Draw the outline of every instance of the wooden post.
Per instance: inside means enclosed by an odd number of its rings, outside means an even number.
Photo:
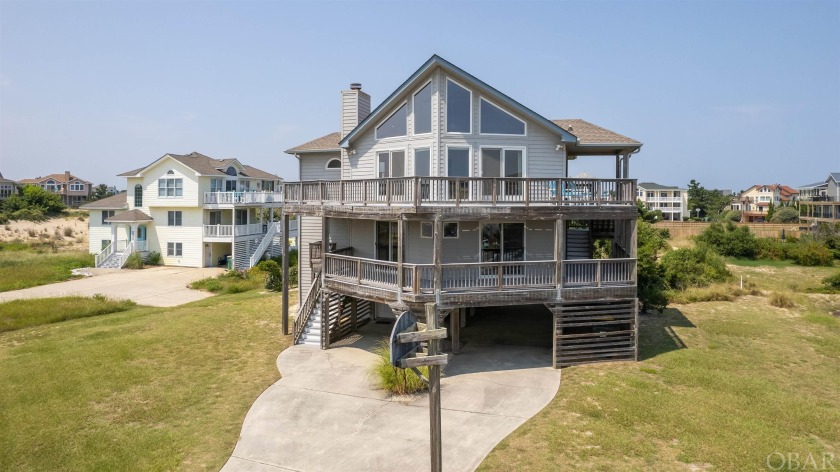
[[[621,158],[620,154],[616,154],[615,159],[615,176],[616,180],[621,178]]]
[[[441,257],[442,253],[442,216],[437,214],[434,221],[433,248],[434,278],[433,277],[435,300],[436,304],[440,305],[442,281],[441,279],[442,271]]]
[[[358,330],[358,301],[355,297],[351,297],[351,328],[354,333]]]
[[[450,316],[450,329],[452,341],[452,350],[453,354],[460,354],[460,327],[461,309],[457,308],[451,311]]]
[[[629,165],[630,153],[628,152],[624,154],[623,163],[623,167],[622,178],[624,179],[628,179],[629,177]]]
[[[441,421],[440,384],[440,365],[430,365],[429,370],[430,434],[431,468],[431,472],[442,472]],[[425,305],[427,329],[433,330],[438,328],[438,312],[437,305],[429,303]],[[428,341],[428,356],[434,356],[439,354],[439,345],[440,341],[437,339],[432,339]],[[440,220],[438,216],[436,223]]]
[[[282,237],[282,324],[282,331],[283,335],[289,335],[289,263],[288,259],[289,249],[288,237],[289,225],[289,215],[283,212],[281,217],[283,222]]]
[[[402,295],[404,284],[403,264],[404,260],[404,238],[405,230],[404,232],[405,221],[401,218],[397,221],[398,231],[397,266],[397,299],[398,303],[402,303]]]
[[[565,220],[561,218],[555,220],[555,247],[554,256],[556,265],[555,270],[555,283],[557,287],[557,298],[558,300],[562,298],[562,294],[561,290],[563,285],[563,270],[562,263],[565,253]]]
[[[329,349],[330,343],[330,339],[329,300],[330,294],[321,288],[321,322],[322,344],[322,349]]]

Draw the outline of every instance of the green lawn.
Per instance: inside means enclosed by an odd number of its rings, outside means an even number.
[[[840,319],[828,314],[840,308],[840,296],[795,294],[793,310],[771,307],[766,296],[744,296],[733,302],[712,302],[672,306],[662,315],[640,315],[640,362],[590,365],[564,369],[561,388],[551,404],[498,445],[479,468],[484,471],[613,470],[684,471],[688,470],[769,471],[766,459],[771,453],[797,453],[804,459],[811,453],[820,462],[825,452],[840,458]],[[793,267],[743,267],[756,285],[763,290],[813,286],[830,269]],[[771,466],[780,469],[779,454],[775,454]]]
[[[36,326],[63,321],[125,311],[136,307],[136,303],[129,300],[112,300],[100,295],[93,297],[81,297],[77,296],[53,298],[16,300],[0,304],[0,332],[10,331],[32,326]]]
[[[276,355],[289,345],[289,337],[279,335],[279,295],[251,291],[234,295],[222,295],[174,308],[137,307],[123,312],[31,327],[0,334],[0,470],[218,470],[232,452],[247,410],[261,392],[280,377],[275,365]]]
[[[94,256],[83,251],[65,252],[52,252],[47,249],[35,250],[24,244],[8,243],[0,243],[0,292],[20,289],[67,280],[71,278],[71,270],[76,268],[93,266]]]

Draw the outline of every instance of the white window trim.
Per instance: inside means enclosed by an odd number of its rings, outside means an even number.
[[[415,111],[416,109],[415,102],[417,94],[430,84],[433,84],[431,79],[418,88],[416,92],[411,95],[411,120],[412,124],[411,128],[411,136],[424,137],[430,136],[433,134],[434,124],[434,113],[435,95],[434,84],[430,92],[430,105],[431,109],[430,124],[430,131],[426,133],[417,133],[415,132],[417,120]]]
[[[501,165],[503,171],[504,165],[504,154],[505,150],[517,150],[522,152],[522,178],[526,178],[528,174],[527,169],[527,151],[526,146],[482,145],[479,148],[478,162],[479,172],[479,176],[483,176],[483,164],[482,151],[485,149],[502,149],[502,161]],[[498,177],[501,178],[511,178],[509,177]]]
[[[434,239],[434,223],[427,221],[421,221],[420,230],[420,239]],[[442,239],[459,239],[461,233],[460,229],[460,225],[458,221],[445,221],[441,223],[443,227],[448,224],[455,224],[457,229],[456,231],[457,235],[455,236],[445,236],[445,232],[441,234]],[[432,236],[423,236],[423,227],[427,225],[432,225]]]
[[[422,147],[412,148],[411,153],[412,158],[411,161],[412,169],[411,176],[417,177],[416,164],[416,152],[425,150],[429,151],[429,177],[434,176],[434,167],[432,161],[432,146],[420,146]]]
[[[167,257],[183,257],[183,243],[181,242],[167,242]],[[169,253],[169,247],[170,243],[172,246],[172,254]],[[181,254],[178,254],[178,248],[179,244],[181,248]]]
[[[157,194],[158,198],[164,198],[168,199],[179,198],[183,198],[184,180],[183,176],[177,177],[170,177],[164,176],[157,179]],[[181,180],[181,195],[177,195],[177,188],[176,182],[173,183],[173,187],[174,191],[172,196],[166,195],[160,195],[160,180],[172,180],[174,181]],[[175,174],[167,174],[165,175],[177,175]],[[166,189],[167,187],[163,187]]]
[[[505,136],[528,137],[528,127],[527,122],[519,118],[506,110],[505,108],[498,105],[485,97],[479,97],[480,101],[485,101],[489,104],[497,108],[510,116],[515,119],[523,123],[524,127],[524,134],[515,134],[493,133],[485,133],[481,132],[481,103],[479,103],[478,111],[479,117],[479,135],[486,136]]]
[[[375,140],[379,141],[386,142],[403,139],[407,138],[409,129],[408,124],[408,100],[402,101],[402,103],[395,107],[393,112],[385,118],[383,119],[375,126],[374,133]],[[378,138],[378,128],[380,127],[402,108],[404,105],[406,108],[406,134],[404,135],[395,136],[384,138]]]
[[[447,83],[447,108],[448,106],[448,80],[468,91],[470,95],[469,105],[470,128],[468,132],[456,132],[448,130],[448,124],[449,122],[448,109],[445,114],[446,118],[445,134],[460,135],[472,135],[474,127],[473,112],[473,91],[469,88],[448,76],[446,77]]]
[[[70,191],[84,191],[85,185],[78,181],[76,181],[69,185]]]
[[[404,169],[405,173],[404,177],[408,177],[408,170],[409,150],[407,146],[405,147],[400,147],[377,149],[374,153],[374,173],[373,178],[377,179],[381,177],[379,177],[379,153],[389,152],[389,171],[393,168],[392,163],[392,153],[395,151],[403,151],[405,160],[404,165]],[[389,178],[403,178],[401,177],[386,177]]]
[[[455,149],[469,149],[469,161],[468,165],[469,171],[469,175],[466,177],[474,177],[474,168],[473,164],[474,158],[472,145],[466,145],[454,144],[450,145],[448,143],[445,147],[444,166],[443,172],[445,177],[449,177],[448,171],[449,151],[450,148]]]
[[[326,161],[324,169],[327,170],[339,170],[339,172],[342,168],[342,163],[340,158],[333,158]],[[328,167],[330,163],[335,162],[333,161],[338,161],[339,163],[339,167],[335,168]]]
[[[172,227],[178,227],[183,226],[183,211],[181,210],[168,210],[167,213],[167,226]],[[169,215],[172,214],[173,218],[172,217],[173,223],[174,223],[178,221],[177,214],[180,213],[180,220],[181,224],[170,224],[169,221]]]

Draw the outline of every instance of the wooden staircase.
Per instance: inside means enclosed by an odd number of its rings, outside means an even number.
[[[565,259],[591,259],[592,255],[592,249],[591,236],[589,228],[568,228],[566,231],[566,254]]]

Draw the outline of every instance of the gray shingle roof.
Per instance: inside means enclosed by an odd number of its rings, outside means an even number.
[[[617,144],[640,145],[640,142],[630,138],[580,119],[554,119],[553,122],[565,130],[579,138],[579,144]]]
[[[337,152],[340,151],[339,145],[340,137],[340,132],[334,132],[297,146],[285,151],[286,153],[291,154],[321,151],[333,151]]]
[[[181,155],[169,153],[164,156],[169,156],[174,159],[202,175],[216,175],[223,176],[227,174],[220,169],[224,169],[234,162],[239,162],[235,159],[215,159],[197,152],[193,152],[187,155]],[[280,177],[253,167],[243,165],[245,171],[240,174],[247,177],[251,177],[280,180]],[[146,166],[141,168],[119,174],[118,176],[134,176],[150,166]]]
[[[153,221],[152,217],[151,217],[140,210],[135,209],[126,212],[120,213],[106,219],[105,222],[114,223],[112,222],[123,223],[128,223],[148,221]]]
[[[667,186],[654,183],[650,182],[644,183],[639,183],[637,187],[648,190],[680,190],[680,188],[676,186]]]
[[[120,209],[127,208],[127,193],[123,192],[115,195],[91,202],[84,204],[79,208],[85,210],[104,209]]]

